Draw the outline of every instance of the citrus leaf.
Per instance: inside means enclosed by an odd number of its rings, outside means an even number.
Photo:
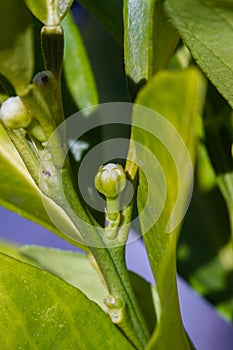
[[[231,0],[224,1],[214,0],[210,1],[204,0],[165,0],[165,6],[166,10],[174,25],[177,29],[185,44],[188,47],[197,63],[210,80],[233,108],[233,89],[232,85],[233,75],[233,63],[232,59],[233,51],[233,46],[228,44],[233,41],[233,6]]]
[[[43,271],[4,255],[0,253],[0,303],[2,320],[0,327],[0,346],[4,349],[16,349],[20,348],[41,349],[49,348],[64,349],[75,349],[79,348],[88,349],[111,349],[134,349],[131,345],[115,326],[111,322],[108,316],[94,303],[89,300],[83,293],[56,277],[47,272]]]
[[[180,315],[176,281],[176,244],[179,231],[179,224],[185,212],[190,193],[192,177],[192,169],[191,158],[193,162],[195,156],[196,114],[200,112],[205,91],[205,84],[202,76],[198,70],[193,68],[188,70],[176,72],[165,71],[157,74],[139,93],[136,103],[149,108],[144,111],[141,106],[135,106],[133,116],[133,125],[138,126],[133,128],[132,138],[135,144],[138,164],[143,168],[139,172],[138,202],[139,216],[143,237],[150,262],[156,282],[156,287],[160,305],[157,305],[157,324],[147,349],[171,349],[176,348],[191,349],[185,334]],[[166,197],[161,211],[159,207],[164,188]],[[152,166],[156,159],[160,164],[160,168]],[[162,168],[163,176],[158,172]],[[152,158],[148,161],[152,151]],[[151,226],[147,225],[152,220]],[[149,188],[154,189],[149,192]]]
[[[144,85],[146,81],[150,79],[155,72],[166,67],[177,44],[180,36],[168,20],[164,12],[164,0],[152,0],[148,1],[140,0],[124,0],[124,41],[125,63],[125,69],[128,80],[129,91],[133,98],[139,89]]]
[[[24,256],[31,259],[37,263],[41,268],[45,269],[59,277],[80,290],[91,300],[95,301],[102,309],[107,310],[103,301],[108,294],[107,289],[99,277],[96,270],[92,265],[87,255],[81,254],[76,252],[66,251],[50,248],[28,245],[30,246],[24,246],[20,248],[20,253]]]
[[[86,255],[75,252],[61,251],[63,250],[28,245],[20,248],[20,253],[25,257],[37,263],[39,267],[47,270],[79,289],[91,300],[95,301],[103,310],[107,311],[107,308],[103,301],[109,293],[106,287],[102,282],[100,275],[91,263],[91,260]],[[155,313],[153,306],[151,287],[149,283],[133,272],[129,271],[131,283],[144,314],[150,330],[151,332],[155,324]]]
[[[143,86],[152,74],[153,72],[153,21],[155,0],[144,1],[142,0],[124,0],[124,44],[125,66],[126,75],[127,75],[129,91],[134,99],[138,89]]]
[[[32,23],[30,14],[23,2],[16,0],[10,0],[6,2],[1,0],[0,4],[0,30],[2,34],[0,40],[0,72],[14,87],[18,93],[22,92],[26,88],[32,77],[34,66],[33,41]]]
[[[6,133],[4,129],[0,125],[0,194],[1,192],[0,201],[1,205],[45,227],[63,237],[64,236],[51,221],[44,207],[43,202],[45,201],[55,215],[57,222],[65,226],[70,225],[71,231],[74,235],[74,240],[78,232],[74,230],[68,217],[54,202],[42,195],[42,194],[35,184],[23,163],[19,155]],[[80,246],[86,250],[87,248]]]
[[[123,20],[122,16],[123,4],[123,0],[98,0],[94,1],[90,0],[77,0],[82,5],[99,20],[118,42],[121,43],[123,42]]]
[[[62,23],[64,29],[65,39],[64,69],[66,82],[72,97],[76,104],[79,109],[84,109],[91,106],[98,104],[98,96],[94,79],[90,64],[82,39],[80,34],[78,28],[74,22],[71,14],[68,14]]]
[[[168,20],[164,8],[164,0],[155,0],[154,24],[154,28],[153,35],[154,36],[153,43],[154,48],[153,59],[153,72],[157,72],[159,70],[166,68],[179,40],[179,35],[178,33]]]
[[[27,258],[22,256],[19,251],[19,246],[11,242],[6,241],[1,239],[0,242],[0,252],[6,255],[8,255],[16,259],[27,263],[32,263],[30,262],[32,261]]]
[[[51,26],[55,26],[59,24],[65,16],[71,6],[73,2],[73,0],[43,0],[39,1],[29,0],[24,0],[26,4],[35,17],[41,21],[44,25]]]

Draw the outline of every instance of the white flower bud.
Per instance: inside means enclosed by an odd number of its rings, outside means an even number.
[[[17,97],[11,97],[4,101],[1,107],[0,113],[0,117],[5,126],[10,129],[15,129],[24,128],[28,126],[31,122],[31,115],[30,115],[26,106],[22,100],[19,96],[15,96]]]
[[[98,191],[103,194],[108,198],[115,198],[119,193],[123,191],[126,185],[126,175],[124,170],[122,166],[118,164],[109,163],[109,164],[100,167],[98,172],[95,178],[95,186]]]

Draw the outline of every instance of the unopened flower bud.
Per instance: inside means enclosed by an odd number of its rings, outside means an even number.
[[[36,74],[33,79],[33,84],[34,84],[41,88],[45,88],[49,87],[50,88],[55,86],[56,84],[56,80],[53,73],[50,71],[43,71]]]
[[[126,175],[124,170],[122,166],[118,164],[109,163],[109,164],[102,166],[100,166],[99,170],[95,178],[95,186],[98,191],[103,194],[108,198],[113,198],[117,197],[118,194],[123,191],[126,185]]]
[[[15,129],[24,128],[28,126],[31,122],[32,119],[26,106],[22,100],[19,96],[15,96],[17,97],[11,97],[4,101],[1,107],[0,113],[0,117],[5,126],[10,129]]]

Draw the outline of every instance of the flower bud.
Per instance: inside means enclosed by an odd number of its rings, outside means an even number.
[[[55,85],[56,87],[56,80],[53,73],[50,71],[43,71],[36,74],[33,79],[33,84],[34,84],[41,88],[53,88]]]
[[[31,116],[26,106],[22,100],[19,96],[15,96],[17,97],[11,97],[4,101],[1,107],[0,113],[0,117],[3,123],[7,128],[12,129],[26,128],[31,122]]]
[[[99,170],[95,178],[95,185],[97,190],[108,198],[113,198],[117,197],[118,194],[123,191],[126,185],[126,175],[124,170],[122,166],[118,164],[109,163],[109,164],[102,166],[100,166]]]

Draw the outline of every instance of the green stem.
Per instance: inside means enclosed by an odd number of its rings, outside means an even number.
[[[57,81],[56,102],[57,108],[57,112],[55,116],[56,118],[56,124],[59,125],[64,119],[64,115],[62,102],[61,91],[61,76],[63,59],[64,47],[64,32],[62,26],[58,25],[59,26],[44,26],[41,31],[41,41],[45,68],[53,73]]]
[[[138,349],[144,349],[149,339],[149,333],[139,306],[132,289],[124,257],[125,253],[125,246],[120,246],[122,247],[110,248],[106,247],[106,249],[90,247],[93,255],[94,256],[108,286],[110,293],[122,302],[124,306],[123,319],[119,321],[118,325],[123,331],[129,339],[136,347]]]
[[[111,222],[117,220],[119,209],[119,196],[115,197],[117,198],[106,198],[106,202],[107,208],[106,207],[107,212],[107,216]]]
[[[59,25],[55,26],[44,26],[41,31],[41,41],[44,60],[44,64],[46,69],[52,72],[59,82],[61,75],[63,58],[64,42],[64,35],[63,28]]]

